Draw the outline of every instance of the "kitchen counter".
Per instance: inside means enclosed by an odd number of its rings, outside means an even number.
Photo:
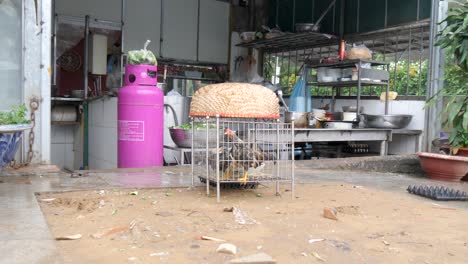
[[[357,128],[355,129],[332,129],[310,128],[294,128],[294,142],[328,142],[351,141],[375,141],[380,142],[380,156],[384,156],[387,154],[388,142],[392,141],[392,129]],[[272,141],[276,140],[276,135],[273,133],[268,133],[268,131],[259,129],[257,132],[257,137],[261,137],[264,141]],[[282,133],[281,135],[283,138],[279,140],[286,142],[291,139],[291,135],[287,133]]]

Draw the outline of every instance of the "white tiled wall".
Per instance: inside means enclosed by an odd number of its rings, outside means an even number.
[[[117,98],[113,97],[103,99],[91,102],[89,106],[89,165],[90,169],[106,169],[117,168]]]
[[[77,131],[77,126],[61,126],[53,125],[51,129],[51,162],[56,165],[62,168],[70,170],[75,170],[75,164],[74,138]]]

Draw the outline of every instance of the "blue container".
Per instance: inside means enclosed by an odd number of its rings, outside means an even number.
[[[24,131],[31,128],[31,125],[27,124],[28,125],[4,125],[0,126],[0,171],[4,169],[10,162],[14,160],[15,156],[20,144],[20,141]]]

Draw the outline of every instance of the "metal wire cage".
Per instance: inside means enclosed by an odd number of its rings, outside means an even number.
[[[207,195],[210,191],[210,186],[216,187],[218,202],[220,198],[220,188],[256,188],[261,182],[276,182],[276,193],[279,194],[279,186],[281,182],[291,182],[291,194],[294,195],[294,133],[294,123],[282,123],[277,120],[244,119],[232,118],[222,118],[218,117],[192,118],[192,185],[197,177],[206,185]]]

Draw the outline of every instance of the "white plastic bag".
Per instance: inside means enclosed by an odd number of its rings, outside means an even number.
[[[172,90],[168,92],[166,96],[173,96],[182,97],[182,95],[174,89],[172,89]]]
[[[372,51],[364,45],[353,45],[353,47],[347,53],[347,58],[353,60],[351,59],[356,59],[371,60],[372,58]]]
[[[148,65],[152,65],[157,66],[157,61],[155,55],[149,50],[147,50],[147,47],[151,41],[147,40],[144,45],[144,48],[141,50],[133,50],[128,52],[128,64],[137,65],[141,65],[143,64]]]

